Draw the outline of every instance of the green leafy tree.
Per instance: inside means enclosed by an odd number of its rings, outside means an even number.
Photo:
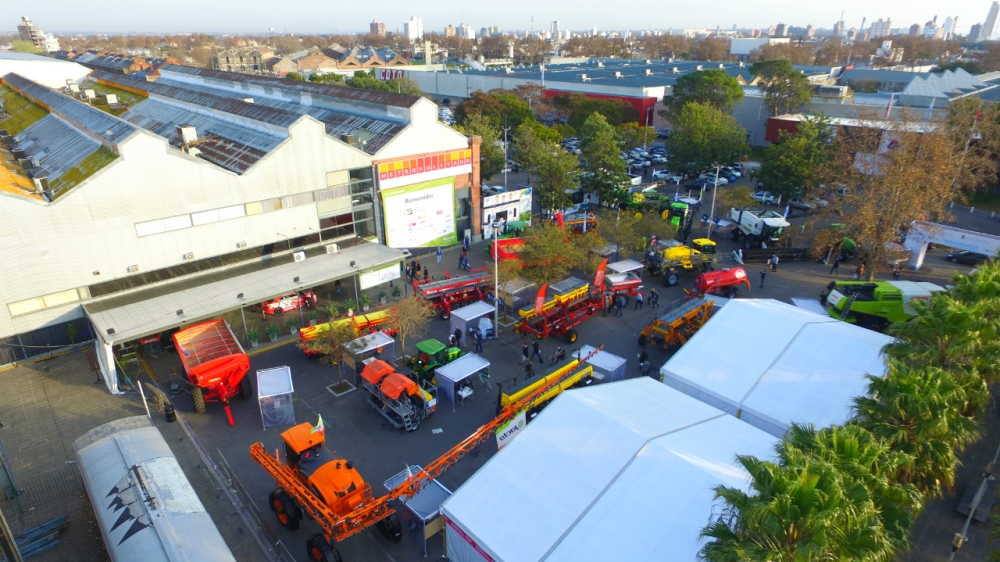
[[[520,253],[520,259],[523,265],[521,276],[540,285],[554,283],[569,277],[571,271],[585,262],[587,258],[585,250],[578,244],[567,244],[567,233],[553,224],[541,224],[528,227],[524,235],[524,247]]]
[[[674,120],[672,132],[665,142],[668,152],[671,156],[670,168],[674,171],[683,172],[696,171],[738,160],[750,151],[746,139],[746,131],[738,123],[735,118],[707,104],[694,102],[686,104]]]
[[[290,72],[285,75],[285,79],[296,81],[305,81],[306,79],[304,75],[294,72]]]
[[[902,469],[914,460],[900,451],[895,451],[864,428],[855,425],[835,426],[817,430],[811,427],[793,425],[779,449],[779,456],[786,457],[789,451],[797,450],[830,463],[845,477],[861,484],[868,490],[878,509],[878,519],[896,550],[901,551],[909,547],[910,529],[923,504],[923,498],[916,486],[900,484],[897,479]]]
[[[828,119],[822,116],[816,119],[807,119],[799,122],[797,131],[793,133],[782,132],[779,142],[771,145],[765,149],[757,177],[771,193],[789,198],[807,193],[815,184],[818,174],[832,157],[829,142],[831,130]]]
[[[733,109],[741,104],[744,96],[743,89],[736,78],[729,75],[725,70],[717,69],[711,69],[690,73],[680,76],[672,88],[672,95],[664,98],[664,104],[670,108],[667,112],[677,114],[688,102],[696,102],[710,105],[724,112],[731,113]]]
[[[620,139],[620,145],[622,149],[627,151],[634,147],[645,146],[657,138],[657,134],[654,128],[644,126],[634,123],[625,123],[615,128]]]
[[[485,181],[502,172],[505,162],[503,147],[500,141],[500,133],[487,118],[480,114],[474,114],[466,118],[463,125],[456,127],[462,132],[468,135],[476,135],[481,137],[480,154],[481,163],[480,176]]]
[[[542,209],[563,209],[572,203],[570,194],[579,184],[580,172],[579,161],[575,155],[569,154],[553,143],[542,143],[540,149],[534,157],[533,165],[536,176],[535,196],[539,198],[539,202]]]
[[[598,217],[600,221],[600,235],[607,243],[616,245],[618,259],[626,259],[636,251],[644,250],[647,242],[654,234],[660,239],[668,240],[673,238],[676,229],[673,225],[663,220],[655,213],[640,213],[617,210],[604,209],[599,212]]]
[[[927,497],[941,496],[943,485],[951,494],[954,488],[955,472],[959,464],[957,453],[979,438],[979,430],[975,421],[963,414],[969,407],[966,391],[946,372],[934,366],[911,368],[894,360],[889,362],[889,369],[884,377],[870,376],[866,396],[855,398],[854,405],[857,415],[856,423],[887,442],[893,449],[908,455],[914,460],[902,469],[898,477],[901,484],[913,484]]]
[[[1000,104],[969,97],[954,101],[949,108],[945,128],[953,144],[955,157],[958,161],[958,169],[951,182],[956,187],[969,192],[989,186],[996,185],[998,168],[1000,160]]]
[[[700,558],[712,562],[737,562],[750,561],[773,562],[838,561],[843,560],[880,562],[891,560],[892,547],[884,529],[870,523],[877,518],[877,510],[865,486],[853,478],[846,478],[829,462],[786,447],[779,462],[764,461],[748,456],[738,456],[737,461],[750,474],[750,490],[720,486],[715,489],[715,496],[725,502],[724,515],[703,529],[701,535],[710,539],[701,550]]]
[[[526,170],[529,183],[531,174],[536,173],[537,164],[544,155],[543,151],[548,150],[548,145],[558,143],[562,137],[554,130],[539,123],[533,119],[524,122],[517,128],[512,144],[514,160]]]
[[[552,101],[552,105],[568,115],[568,124],[581,134],[583,125],[593,113],[600,113],[611,126],[617,126],[625,123],[638,121],[639,117],[638,112],[632,105],[622,100],[608,99],[593,99],[579,93],[557,95]]]
[[[462,101],[455,110],[455,116],[459,124],[464,124],[472,115],[479,115],[488,120],[491,126],[499,130],[502,125],[502,116],[504,107],[495,97],[480,90],[472,93],[470,97]]]
[[[765,95],[765,105],[772,115],[780,115],[794,112],[800,107],[808,103],[811,99],[812,86],[805,75],[793,68],[791,62],[787,60],[766,60],[752,64],[749,70],[752,75],[760,79],[760,83]]]
[[[12,40],[11,43],[15,52],[25,53],[32,54],[40,54],[41,50],[30,41],[18,40]]]
[[[620,202],[620,189],[628,180],[625,163],[619,157],[620,148],[615,130],[601,113],[592,113],[580,129],[582,170],[584,170],[583,183],[584,187],[591,191],[597,191],[603,203]]]

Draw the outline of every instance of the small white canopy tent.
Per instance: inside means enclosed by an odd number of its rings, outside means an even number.
[[[596,348],[589,345],[584,345],[578,351],[573,353],[573,357],[578,359],[582,357],[589,357],[586,362],[593,367],[595,372],[594,376],[600,383],[605,383],[624,380],[626,373],[626,359],[602,350],[592,355]]]
[[[646,377],[563,392],[534,420],[455,492],[442,506],[447,535],[447,556],[454,562],[510,562],[535,561],[626,560],[631,562],[695,560],[703,543],[698,534],[718,510],[713,505],[713,486],[747,487],[747,475],[733,460],[737,453],[771,459],[776,438]]]
[[[453,332],[458,328],[467,342],[471,341],[474,342],[474,338],[469,337],[470,327],[479,327],[479,318],[486,316],[492,316],[495,312],[494,306],[483,301],[479,301],[452,311],[450,318],[450,331]]]
[[[852,398],[863,395],[867,384],[866,373],[882,377],[887,369],[881,349],[892,341],[891,337],[770,299],[733,299],[713,316],[659,371],[665,384],[739,418],[777,437],[781,437],[792,423],[808,423],[820,427],[843,423],[851,418]]]

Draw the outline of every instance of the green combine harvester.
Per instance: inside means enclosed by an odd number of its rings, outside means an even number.
[[[866,328],[877,331],[883,331],[890,323],[907,321],[915,316],[915,312],[909,302],[915,300],[929,300],[933,294],[946,290],[934,283],[906,281],[871,282],[860,281],[832,281],[819,299],[831,317]]]

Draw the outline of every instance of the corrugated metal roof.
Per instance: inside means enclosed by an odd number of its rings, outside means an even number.
[[[367,154],[374,154],[388,143],[402,130],[403,126],[393,122],[339,112],[327,109],[287,102],[264,97],[253,98],[253,103],[242,101],[253,95],[246,92],[193,84],[162,78],[153,83],[112,74],[95,72],[94,76],[111,83],[125,86],[165,97],[179,100],[247,118],[287,127],[304,115],[309,115],[324,123],[328,134],[337,138],[342,134],[351,134],[366,141],[361,147]]]
[[[80,128],[88,131],[112,145],[116,145],[124,139],[136,132],[135,128],[122,120],[75,99],[35,83],[12,72],[3,77],[4,82],[26,97],[70,122]]]
[[[195,127],[201,141],[196,147],[201,153],[199,157],[236,173],[243,173],[288,137],[244,127],[155,99],[147,99],[133,106],[123,116],[129,123],[150,131],[171,141],[176,147],[180,145],[175,133],[177,125],[186,124]]]
[[[49,114],[32,125],[15,137],[17,150],[23,150],[31,160],[38,160],[40,171],[34,175],[47,177],[50,183],[99,149],[102,145],[74,128],[54,115]]]
[[[276,87],[285,90],[289,90],[366,103],[397,107],[410,108],[420,100],[419,96],[408,95],[326,85],[315,83],[235,73],[177,65],[163,65],[162,70],[220,80],[229,80],[234,82]]]

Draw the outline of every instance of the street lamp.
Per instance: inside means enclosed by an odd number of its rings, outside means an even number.
[[[499,337],[499,306],[500,300],[498,281],[498,234],[500,225],[499,221],[492,222],[493,233],[494,277],[494,304],[495,308],[494,315],[494,337]]]

